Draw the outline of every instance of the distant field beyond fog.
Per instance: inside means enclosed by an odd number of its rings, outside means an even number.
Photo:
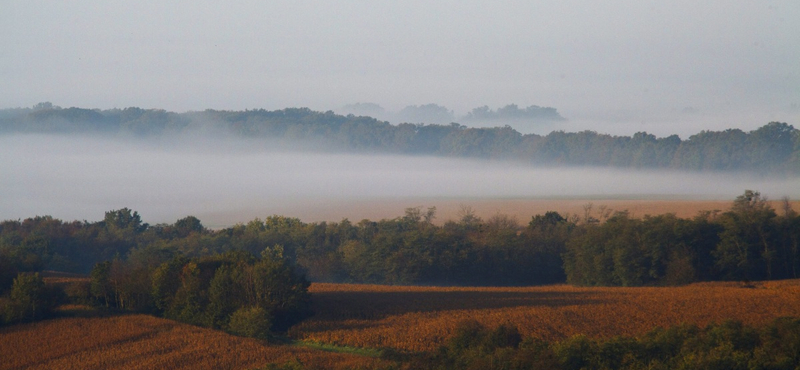
[[[433,223],[441,224],[449,220],[459,220],[465,207],[469,208],[479,217],[486,219],[498,214],[512,216],[524,226],[532,216],[550,211],[556,211],[563,215],[584,215],[587,206],[591,205],[591,216],[598,217],[603,209],[613,212],[626,210],[634,217],[674,213],[679,217],[690,218],[703,211],[728,211],[733,200],[717,200],[640,198],[636,199],[587,197],[587,198],[554,199],[508,198],[493,199],[489,198],[421,198],[354,200],[345,201],[339,200],[299,202],[277,214],[290,214],[306,222],[327,221],[339,221],[345,218],[355,222],[365,219],[375,220],[396,218],[403,215],[406,208],[413,207],[436,207],[436,218]],[[254,209],[211,213],[198,215],[208,227],[221,227],[257,217],[263,217],[269,215]],[[771,205],[780,215],[783,211],[783,201],[771,200]],[[792,200],[790,203],[795,211],[800,211],[800,201]]]

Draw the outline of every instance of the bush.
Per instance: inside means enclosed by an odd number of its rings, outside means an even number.
[[[486,328],[476,320],[467,320],[459,323],[455,331],[455,335],[449,340],[449,348],[456,352],[460,352],[480,345],[485,335]]]
[[[260,307],[248,307],[240,308],[231,315],[227,330],[233,334],[242,336],[260,338],[264,339],[268,337],[270,332],[270,328],[272,325],[272,318],[267,311]]]
[[[598,346],[596,342],[583,335],[576,335],[557,343],[554,347],[554,353],[557,358],[564,369],[573,369],[577,370],[590,367],[597,362]]]
[[[505,348],[509,347],[516,348],[523,341],[520,333],[516,326],[506,324],[502,324],[488,334],[484,342],[484,345],[491,349],[500,348]]]
[[[69,302],[75,304],[86,305],[90,305],[93,303],[91,291],[89,282],[76,282],[68,284],[64,289],[64,292]]]
[[[19,305],[17,303],[6,297],[0,297],[0,325],[5,325],[19,321],[17,319],[18,313],[22,310],[18,307]]]

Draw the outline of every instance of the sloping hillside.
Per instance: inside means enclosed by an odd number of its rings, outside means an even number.
[[[220,332],[144,315],[122,315],[105,317],[70,317],[8,327],[0,329],[1,369],[242,369],[261,368],[268,364],[283,364],[297,361],[308,368],[347,369],[361,367],[380,367],[381,360],[349,354],[333,353],[307,348],[270,344],[254,339],[237,337]]]

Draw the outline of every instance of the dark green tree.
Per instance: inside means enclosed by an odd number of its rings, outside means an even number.
[[[49,316],[55,307],[61,302],[61,298],[57,289],[47,287],[42,278],[38,273],[20,273],[14,280],[10,295],[10,301],[4,310],[3,314],[5,322],[29,322],[39,320]],[[62,296],[64,292],[60,292]]]
[[[758,191],[746,190],[743,195],[738,196],[734,202],[731,211],[725,213],[720,216],[720,223],[724,228],[720,235],[720,242],[714,252],[717,262],[717,266],[725,278],[738,280],[771,279],[776,261],[776,249],[774,241],[774,225],[773,220],[777,215]]]
[[[106,307],[110,307],[113,302],[114,290],[111,281],[111,261],[105,261],[107,262],[102,262],[95,265],[90,274],[91,278],[90,292],[95,300]]]

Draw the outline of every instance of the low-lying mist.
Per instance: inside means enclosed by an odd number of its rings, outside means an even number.
[[[731,200],[745,189],[758,190],[771,199],[800,197],[800,178],[770,179],[742,173],[703,173],[638,171],[606,168],[538,168],[505,162],[429,157],[342,154],[270,148],[244,141],[200,139],[152,142],[81,136],[7,135],[0,137],[0,219],[16,219],[48,214],[66,220],[99,220],[109,210],[127,207],[139,212],[144,220],[151,223],[170,223],[187,215],[198,216],[207,226],[220,227],[274,214],[301,217],[304,221],[339,220],[345,214],[315,213],[315,209],[361,201],[409,199],[408,207],[419,206],[419,199],[426,199],[425,206],[436,206],[436,199],[534,198],[563,199],[592,197],[601,198],[640,197]],[[403,209],[398,207],[395,215],[402,215]]]

